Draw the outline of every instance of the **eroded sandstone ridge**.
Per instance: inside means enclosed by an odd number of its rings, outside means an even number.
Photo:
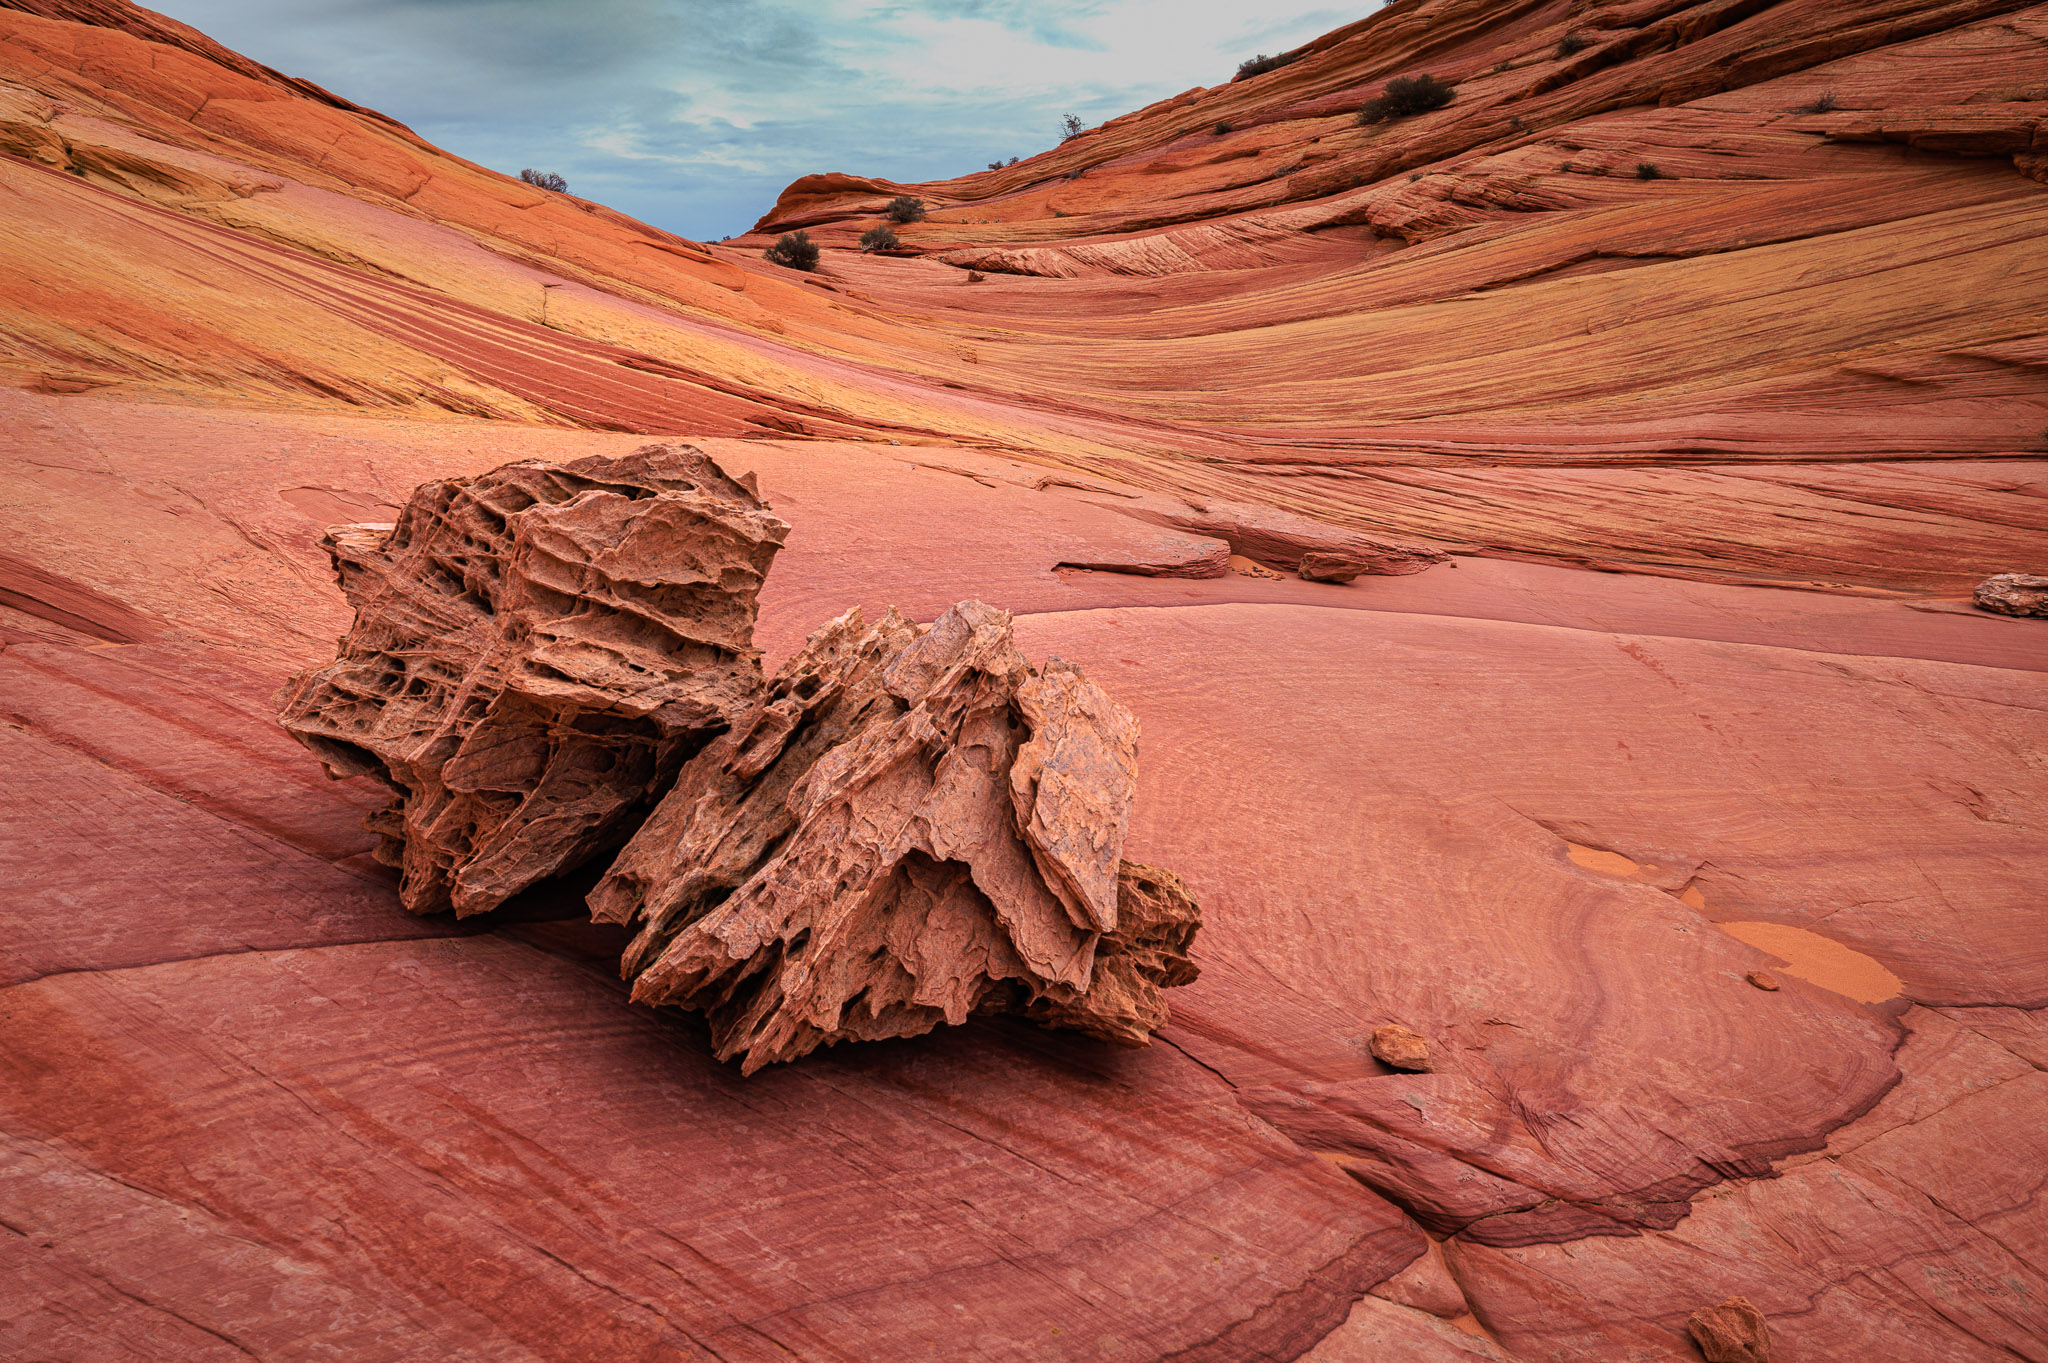
[[[1014,644],[1009,613],[965,601],[925,630],[892,611],[870,628],[857,608],[827,625],[764,687],[752,638],[757,593],[788,527],[695,447],[653,445],[620,460],[588,459],[560,468],[533,461],[420,487],[395,525],[335,526],[324,539],[357,618],[334,663],[298,675],[278,697],[283,724],[338,775],[367,775],[392,788],[393,800],[368,820],[413,912],[473,914],[627,843],[590,900],[598,918],[640,927],[622,963],[636,1001],[698,1008],[709,1017],[721,1060],[740,1057],[745,1073],[840,1040],[917,1035],[980,1011],[1006,1011],[1138,1046],[1168,1017],[1159,989],[1192,981],[1196,904],[1174,874],[1121,860],[1135,788],[1137,721],[1076,668],[1056,659],[1034,670]]]
[[[759,498],[694,447],[651,445],[623,459],[590,458],[559,467],[532,461],[420,487],[394,525],[337,526],[323,540],[356,618],[333,663],[298,674],[278,696],[282,723],[338,776],[368,776],[391,787],[393,799],[368,822],[380,838],[377,859],[402,871],[402,901],[414,912],[480,913],[624,840],[681,763],[748,703],[761,683],[759,656],[752,643],[757,591],[788,529]]]
[[[1199,921],[1193,900],[1173,874],[1120,859],[1134,792],[1136,721],[1077,669],[1056,659],[1034,672],[1013,642],[1009,614],[967,601],[923,631],[893,612],[871,627],[853,610],[819,630],[736,727],[696,757],[590,898],[597,917],[640,927],[623,961],[637,1000],[703,1008],[722,1060],[738,1056],[747,1072],[839,1039],[915,1035],[980,1011],[1012,1011],[1128,1044],[1143,1044],[1167,1016],[1158,991],[1196,978],[1186,954]]]

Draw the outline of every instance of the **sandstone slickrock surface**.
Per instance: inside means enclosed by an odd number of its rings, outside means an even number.
[[[622,962],[637,1001],[703,1009],[720,1059],[739,1057],[745,1074],[838,1040],[914,1036],[979,1012],[1014,1012],[1136,1046],[1167,1020],[1159,989],[1191,982],[1198,973],[1186,956],[1200,918],[1186,887],[1172,873],[1122,862],[1137,767],[1134,719],[1078,671],[1056,660],[1035,671],[1013,645],[1009,615],[970,601],[922,631],[892,612],[871,628],[856,609],[825,627],[781,671],[758,703],[690,764],[590,897],[595,916],[639,929]]]
[[[402,870],[404,904],[415,913],[480,913],[624,840],[683,759],[730,723],[761,683],[752,637],[757,593],[788,527],[698,449],[653,445],[621,460],[587,459],[559,467],[533,463],[421,486],[392,525],[334,528],[323,541],[357,617],[334,663],[298,675],[279,695],[280,720],[337,775],[370,777],[393,790],[393,803],[372,817],[379,861]]]
[[[1687,1319],[1728,1297],[1753,1302],[1781,1359],[2048,1363],[2048,958],[2039,925],[2048,843],[2048,633],[1970,605],[1984,578],[2045,564],[2048,7],[2037,0],[1654,0],[1617,4],[1394,0],[1265,73],[1185,91],[1004,168],[921,186],[835,171],[793,183],[762,228],[806,227],[825,249],[812,283],[764,267],[759,236],[702,244],[465,162],[385,118],[119,0],[0,0],[0,762],[0,1322],[0,1356],[59,1359],[832,1362],[965,1356],[1002,1363],[1419,1359],[1698,1362]],[[758,485],[794,529],[757,601],[769,673],[848,606],[923,624],[970,598],[1011,614],[1022,654],[1070,659],[1144,725],[1116,911],[1170,865],[1203,906],[1202,971],[1143,1050],[987,1013],[911,1041],[835,1047],[743,1079],[696,1017],[635,1005],[617,969],[637,930],[583,921],[582,885],[537,887],[491,916],[408,915],[363,823],[389,791],[326,778],[274,721],[269,696],[350,627],[322,531],[395,519],[413,488],[528,459],[625,458],[652,437],[685,436]],[[1288,574],[1353,534],[1457,563],[1335,587]],[[1426,72],[1458,87],[1445,109],[1366,129],[1354,111],[1393,76]],[[1382,1018],[1429,1037],[1433,1071],[1388,1073],[1368,1047]],[[889,258],[852,249],[891,196],[931,206]],[[1096,941],[1095,980],[1171,960],[1168,940]],[[780,775],[817,770],[793,733]]]
[[[1973,595],[1974,604],[1986,610],[2011,616],[2048,616],[2048,576],[2016,573],[1996,574],[1977,586]]]

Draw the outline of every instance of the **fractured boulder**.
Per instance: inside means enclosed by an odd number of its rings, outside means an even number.
[[[869,627],[857,609],[826,625],[781,671],[752,710],[684,767],[674,787],[589,897],[595,917],[639,928],[621,963],[637,1001],[703,1010],[720,1058],[739,1057],[746,1073],[839,1040],[910,1036],[984,1012],[1008,1012],[1136,1045],[1167,1019],[1159,991],[1196,977],[1187,953],[1200,918],[1177,876],[1121,859],[1135,784],[1136,721],[1075,668],[1056,659],[1035,672],[1015,646],[1007,613],[966,601],[923,631],[893,613]]]
[[[402,899],[413,912],[483,913],[531,885],[593,861],[612,861],[588,899],[595,917],[637,929],[620,963],[637,1002],[703,1011],[720,1056],[753,1070],[841,1040],[908,1036],[996,1011],[1139,1046],[1168,1018],[1160,990],[1191,981],[1198,908],[1178,876],[1122,859],[1135,789],[1137,721],[1076,668],[1055,658],[1036,670],[1015,646],[1008,613],[965,601],[923,628],[893,612],[871,627],[857,609],[826,625],[767,683],[752,644],[757,592],[788,530],[752,489],[688,446],[649,446],[624,459],[520,464],[419,488],[394,526],[336,526],[325,541],[357,618],[332,664],[296,676],[278,695],[282,723],[337,775],[367,775],[391,788],[392,802],[369,818],[381,860],[403,870]]]
[[[333,527],[324,540],[356,618],[333,663],[296,675],[278,695],[281,723],[339,776],[365,775],[391,787],[392,803],[371,818],[379,860],[402,871],[401,900],[414,913],[477,914],[624,841],[684,760],[751,702],[762,678],[752,638],[757,592],[788,529],[754,493],[693,447],[653,445],[620,459],[591,458],[560,466],[517,462],[472,478],[428,482],[414,493],[395,524]]]
[[[2012,616],[2048,617],[2048,576],[2022,573],[2004,573],[1992,576],[1980,583],[1973,593],[1973,603],[1981,609]]]

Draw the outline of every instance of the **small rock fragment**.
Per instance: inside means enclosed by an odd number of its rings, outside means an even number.
[[[1988,578],[1976,588],[1973,597],[1974,604],[1984,610],[2012,616],[2048,617],[2048,575],[2005,573]]]
[[[1402,1025],[1389,1023],[1375,1029],[1369,1040],[1369,1050],[1374,1057],[1396,1069],[1415,1072],[1430,1072],[1432,1067],[1427,1043],[1424,1038]]]
[[[1771,1363],[1771,1347],[1768,1329],[1762,1314],[1744,1297],[1730,1297],[1717,1306],[1701,1308],[1688,1319],[1687,1328],[1709,1363]]]
[[[1774,976],[1764,971],[1758,970],[1749,972],[1746,977],[1748,982],[1756,988],[1767,991],[1776,991],[1781,988]]]

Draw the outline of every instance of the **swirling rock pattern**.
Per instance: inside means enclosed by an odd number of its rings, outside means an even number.
[[[728,724],[761,684],[752,635],[758,589],[789,527],[694,447],[652,445],[626,458],[509,465],[478,477],[429,483],[414,494],[394,526],[338,526],[323,541],[357,617],[334,663],[298,674],[279,695],[280,720],[337,775],[369,777],[392,788],[393,802],[370,817],[381,861],[403,871],[402,899],[412,912],[480,913],[624,840],[684,758]]]

